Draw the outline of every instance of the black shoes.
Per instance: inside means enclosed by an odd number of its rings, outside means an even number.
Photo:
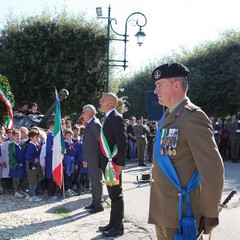
[[[120,235],[123,235],[124,233],[124,231],[121,227],[120,229],[118,228],[113,227],[111,228],[107,231],[103,231],[103,233],[102,233],[104,237],[112,237]]]
[[[98,206],[93,208],[88,212],[92,214],[97,213],[105,210],[104,209],[102,206]]]
[[[144,163],[139,163],[138,167],[139,166],[148,166]]]
[[[94,209],[95,208],[94,204],[89,204],[91,205],[85,206],[85,209]]]
[[[98,230],[102,232],[110,230],[112,228],[110,224],[109,224],[105,226],[99,226]]]

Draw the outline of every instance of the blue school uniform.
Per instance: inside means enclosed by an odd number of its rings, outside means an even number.
[[[69,143],[69,142],[65,140],[64,142],[65,144],[65,148],[66,154],[65,152],[63,162],[64,170],[68,176],[69,176],[74,173],[74,166],[77,162],[76,161],[77,150],[76,147],[73,142]]]
[[[36,143],[35,143],[31,141],[30,141],[28,145],[27,146],[26,155],[26,159],[29,163],[30,170],[31,169],[35,168],[34,167],[34,162],[37,157],[39,160],[40,154],[40,150]]]
[[[46,144],[46,148],[45,167],[45,178],[47,179],[51,179],[53,178],[52,171],[52,165],[53,149],[53,145],[54,133],[51,131],[50,130],[47,136]]]
[[[79,172],[82,173],[88,173],[88,168],[84,168],[83,166],[83,162],[82,147],[82,142],[80,142],[79,144],[78,142],[77,149],[77,154],[78,152],[77,157],[79,169]]]
[[[10,163],[9,177],[16,178],[26,178],[27,176],[26,168],[25,153],[25,149],[18,144],[19,143],[11,142],[8,147],[9,151],[9,165]]]

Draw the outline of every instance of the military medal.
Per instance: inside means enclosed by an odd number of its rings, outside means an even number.
[[[169,147],[168,154],[170,156],[175,156],[176,154],[176,150],[178,139],[179,133],[179,129],[174,128],[170,128],[172,129],[169,129],[169,134],[168,149]]]
[[[168,149],[168,155],[170,156],[174,155],[173,154],[171,149]]]

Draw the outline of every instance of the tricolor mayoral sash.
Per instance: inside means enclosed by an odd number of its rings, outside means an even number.
[[[155,146],[155,150],[154,150],[156,161],[158,165],[164,174],[180,192],[180,195],[178,203],[178,231],[175,235],[174,240],[196,240],[196,232],[197,234],[196,225],[196,219],[193,218],[192,213],[192,208],[190,202],[190,198],[189,193],[197,187],[200,183],[200,176],[197,169],[194,172],[188,183],[186,188],[182,188],[180,181],[173,165],[167,153],[165,148],[161,144],[161,135],[162,137],[161,129],[165,116],[165,112],[159,122],[158,129],[156,135]],[[184,198],[186,198],[186,216],[183,217]]]
[[[117,145],[115,144],[112,152],[111,150],[105,136],[102,128],[99,141],[100,143],[100,147],[103,154],[108,160],[108,162],[104,173],[105,183],[108,187],[109,186],[119,185],[119,175],[116,174],[117,170],[116,164],[111,160],[115,157],[117,157],[116,156],[118,152]]]

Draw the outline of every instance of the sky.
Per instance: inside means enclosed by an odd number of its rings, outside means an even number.
[[[138,32],[139,28],[129,23],[127,25],[128,32],[127,53],[128,68],[124,72],[123,68],[118,68],[116,72],[118,74],[127,76],[132,73],[140,70],[151,62],[157,64],[157,60],[165,56],[171,55],[173,52],[180,53],[182,47],[192,50],[196,46],[204,42],[217,40],[221,33],[229,29],[240,31],[240,22],[239,18],[240,0],[143,0],[35,0],[0,0],[0,28],[2,27],[7,16],[11,11],[16,16],[27,15],[33,16],[43,11],[44,8],[56,9],[56,6],[66,5],[68,11],[78,13],[84,13],[87,19],[96,19],[96,7],[102,7],[103,15],[107,17],[109,4],[111,8],[111,17],[117,19],[117,24],[113,26],[115,31],[121,34],[124,34],[125,21],[130,14],[136,12],[141,12],[147,17],[147,24],[142,30],[146,35],[144,43],[139,47],[136,43],[134,35]],[[123,60],[123,42],[119,41],[112,41],[117,52],[117,59]],[[98,20],[99,24],[106,25],[106,19]],[[142,23],[141,17],[138,23]]]

